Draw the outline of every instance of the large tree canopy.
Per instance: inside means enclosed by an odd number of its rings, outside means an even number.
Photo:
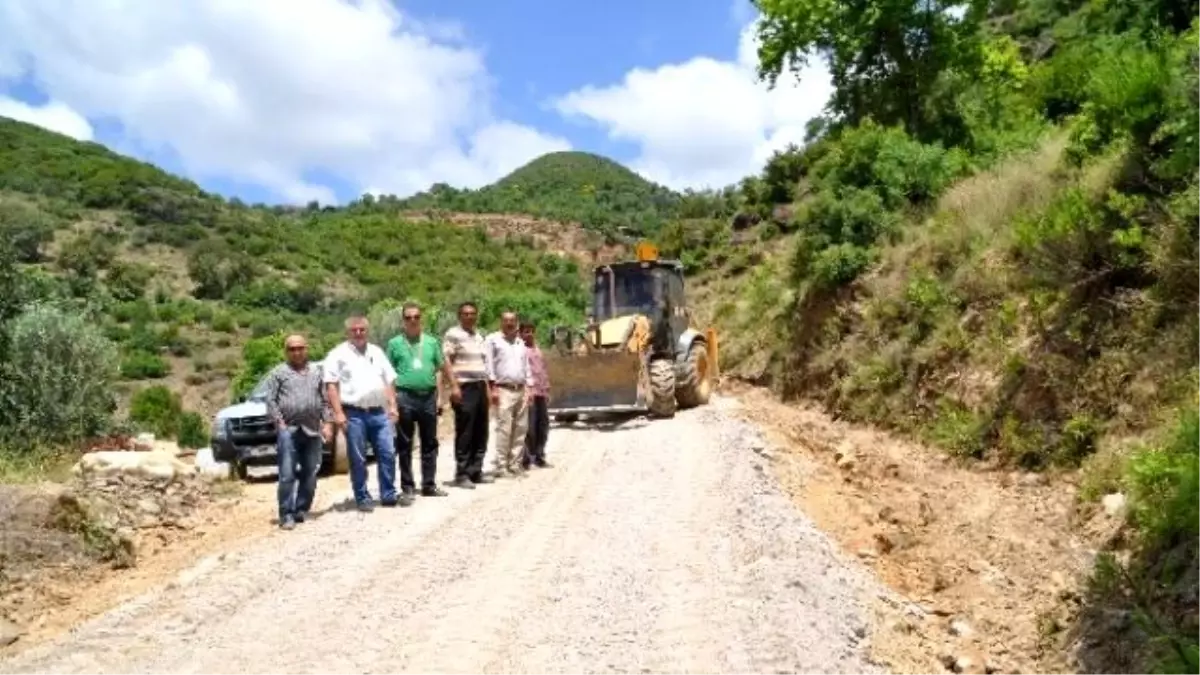
[[[756,30],[760,41],[758,74],[773,87],[786,69],[797,71],[814,55],[828,59],[835,91],[829,105],[832,115],[853,125],[869,117],[885,125],[901,124],[911,133],[921,138],[927,137],[923,106],[942,73],[979,57],[977,30],[983,3],[977,0],[972,4],[948,0],[753,0],[763,16]]]

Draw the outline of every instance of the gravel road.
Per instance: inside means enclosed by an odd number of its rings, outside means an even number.
[[[0,672],[707,672],[877,672],[864,656],[867,627],[859,598],[875,590],[868,576],[834,552],[830,543],[780,492],[753,446],[763,443],[756,430],[729,415],[733,400],[714,397],[712,405],[653,422],[636,419],[608,428],[576,426],[553,428],[548,453],[554,468],[441,498],[419,498],[414,507],[363,514],[334,508],[288,532],[275,532],[235,550],[203,559],[169,585],[121,605],[54,642],[39,645],[0,663]],[[349,496],[348,480],[343,475],[320,483],[324,502]],[[441,477],[452,474],[452,449],[443,442]]]

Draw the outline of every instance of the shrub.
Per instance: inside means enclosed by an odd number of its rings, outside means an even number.
[[[251,339],[244,344],[242,350],[242,362],[231,384],[232,395],[235,400],[250,393],[266,374],[275,366],[284,360],[283,342],[286,336],[282,331],[275,334]],[[332,346],[336,345],[341,338],[335,335],[322,338],[308,337],[309,356],[312,361],[320,361]]]
[[[155,385],[140,390],[133,395],[130,402],[129,419],[141,428],[163,438],[173,438],[179,433],[181,421],[182,407],[180,396],[162,385]]]
[[[109,424],[116,405],[112,390],[118,353],[115,345],[104,336],[98,323],[84,316],[47,304],[36,304],[17,316],[5,329],[9,354],[8,361],[1,366],[0,391],[3,403],[0,407],[0,426],[9,430],[9,439],[18,441],[17,445],[30,445],[37,442],[55,443],[81,439],[101,433]]]
[[[135,380],[140,379],[158,379],[166,376],[170,370],[169,364],[157,354],[138,350],[129,353],[121,362],[120,373],[123,378]]]
[[[198,448],[205,447],[209,442],[209,436],[206,422],[200,414],[193,411],[188,411],[183,413],[179,420],[178,445],[183,448]]]
[[[1200,417],[1196,408],[1190,406],[1182,414],[1168,442],[1163,447],[1149,449],[1136,454],[1130,462],[1128,480],[1132,496],[1133,518],[1146,545],[1158,548],[1171,546],[1184,541],[1193,541],[1200,537],[1200,440]]]

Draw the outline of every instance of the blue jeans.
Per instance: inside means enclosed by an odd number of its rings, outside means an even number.
[[[365,454],[368,439],[376,455],[380,498],[383,503],[394,503],[398,499],[394,482],[396,466],[393,427],[385,411],[373,412],[346,406],[345,411],[347,419],[346,437],[352,487],[355,501],[361,505],[372,499],[366,484],[367,474]]]
[[[320,435],[311,436],[296,427],[288,427],[277,432],[277,447],[278,479],[277,496],[279,517],[281,522],[286,518],[294,518],[297,513],[305,513],[311,509],[317,484],[317,475],[321,464],[323,451],[323,441]]]

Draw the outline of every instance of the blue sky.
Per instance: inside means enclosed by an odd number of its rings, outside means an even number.
[[[343,202],[368,191],[407,195],[434,182],[477,188],[545,152],[570,148],[604,154],[670,187],[720,187],[758,170],[770,151],[803,137],[803,125],[823,104],[829,90],[825,72],[802,73],[800,84],[769,91],[753,77],[752,9],[746,0],[611,0],[601,3],[566,3],[543,0],[403,0],[260,0],[242,5],[203,1],[9,0],[0,4],[0,112],[79,138],[95,140],[191,178],[213,191],[255,202]]]

